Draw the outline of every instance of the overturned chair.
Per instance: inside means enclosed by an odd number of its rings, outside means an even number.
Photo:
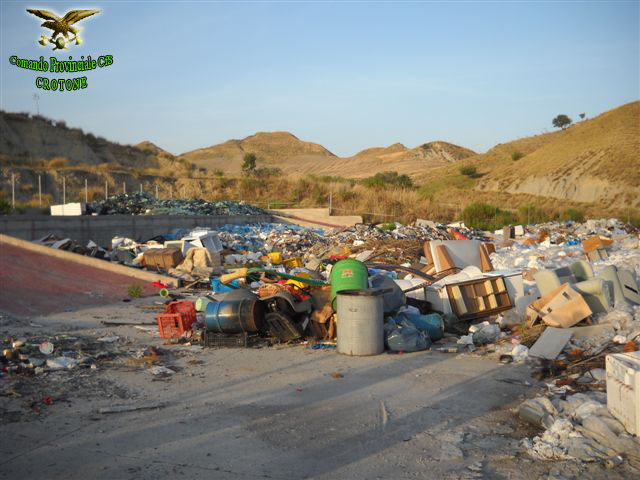
[[[537,285],[541,296],[546,295],[566,283],[570,284],[575,290],[581,294],[593,313],[604,313],[609,311],[612,306],[612,298],[611,287],[608,281],[604,279],[595,277],[591,266],[588,262],[580,260],[567,267],[551,270],[544,270],[537,272],[534,276]]]

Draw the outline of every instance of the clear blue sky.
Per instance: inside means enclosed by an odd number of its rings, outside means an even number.
[[[552,129],[551,119],[560,112],[576,119],[582,111],[591,116],[640,98],[639,2],[390,2],[115,2],[92,0],[71,3],[39,0],[35,2],[1,2],[1,108],[10,111],[35,111],[33,93],[40,93],[40,113],[121,143],[150,140],[175,154],[263,131],[287,130],[302,139],[320,143],[338,155],[350,155],[364,148],[401,142],[410,147],[432,140],[445,140],[482,152],[498,143]],[[114,65],[88,73],[88,89],[76,92],[39,92],[35,86],[36,73],[9,65],[10,55],[31,59],[52,55],[51,48],[39,46],[42,20],[26,13],[25,8],[44,8],[62,15],[73,8],[102,8],[102,14],[81,21],[83,43],[56,57],[113,54]],[[75,77],[48,73],[49,77]]]

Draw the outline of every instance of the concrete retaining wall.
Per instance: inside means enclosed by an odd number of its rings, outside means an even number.
[[[158,281],[170,286],[179,287],[181,283],[179,279],[157,273],[146,271],[107,261],[65,251],[55,249],[1,234],[0,235],[0,249],[3,243],[26,250],[91,267],[134,278],[148,282],[153,282]]]
[[[191,229],[195,227],[207,227],[214,228],[219,225],[230,224],[268,222],[273,222],[274,218],[269,215],[251,215],[217,216],[198,215],[190,216],[141,216],[125,215],[79,216],[10,215],[0,217],[0,233],[26,240],[33,240],[43,237],[48,234],[54,234],[66,238],[70,238],[84,244],[91,240],[102,246],[109,246],[114,236],[123,236],[139,241],[144,241],[160,234],[167,233],[176,228]]]

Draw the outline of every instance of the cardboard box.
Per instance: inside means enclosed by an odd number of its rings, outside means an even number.
[[[167,270],[171,268],[174,268],[182,262],[184,258],[180,250],[172,248],[164,248],[162,249],[151,249],[144,252],[143,257],[143,262],[145,266],[156,270],[163,269]]]
[[[578,323],[591,315],[592,311],[582,296],[568,284],[564,284],[559,287],[548,294],[535,301],[527,307],[526,314],[528,327],[534,325],[539,318],[546,324],[553,327],[568,328]]]
[[[582,246],[585,253],[600,249],[605,249],[609,247],[613,244],[613,240],[603,236],[592,236],[582,241]]]

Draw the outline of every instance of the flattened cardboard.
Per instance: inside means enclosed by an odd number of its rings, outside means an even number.
[[[578,323],[591,315],[592,311],[582,296],[568,284],[564,284],[559,287],[548,294],[535,301],[527,307],[526,316],[528,326],[534,325],[539,318],[546,324],[552,327],[568,328]]]
[[[613,240],[603,236],[592,236],[582,241],[582,245],[584,252],[588,254],[590,252],[600,249],[605,249],[609,247],[613,244]]]

